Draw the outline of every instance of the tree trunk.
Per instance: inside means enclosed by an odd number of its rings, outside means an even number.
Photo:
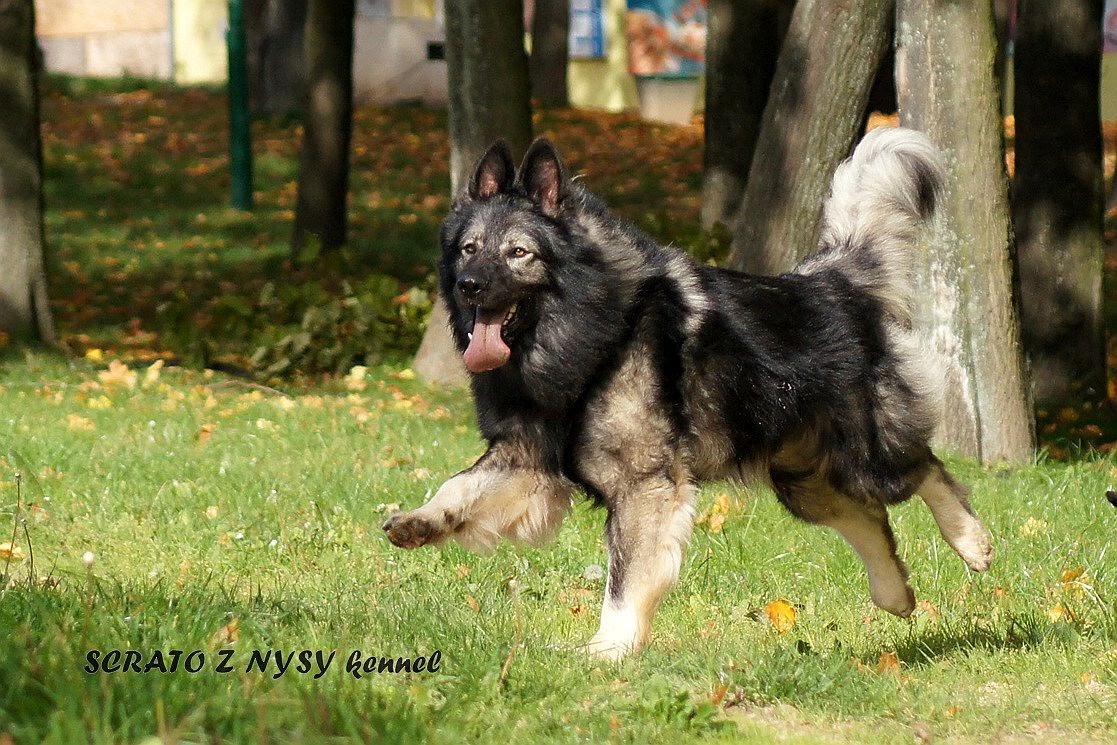
[[[446,4],[446,54],[448,71],[452,190],[456,192],[478,160],[496,139],[504,137],[517,159],[525,153],[531,138],[531,107],[527,56],[524,46],[523,10],[522,0],[458,0]]]
[[[531,111],[527,54],[525,55],[522,0],[458,0],[446,4],[446,52],[449,81],[449,126],[451,142],[451,191],[456,194],[460,185],[465,184],[471,170],[493,141],[501,137],[508,141],[515,158],[523,155],[531,140]],[[443,304],[438,301],[413,366],[416,373],[429,382],[447,385],[465,383],[467,375],[449,334],[447,313]]]
[[[782,40],[786,32],[794,0],[710,0],[708,7],[705,98],[705,140],[701,224],[705,231],[720,223],[732,230],[745,186]]]
[[[310,236],[314,236],[324,250],[343,246],[347,239],[347,200],[352,113],[352,75],[354,12],[354,0],[311,0],[305,31],[305,44],[308,73],[308,97],[303,119],[304,131],[300,160],[297,203],[292,248],[297,256]]]
[[[308,0],[267,0],[262,19],[259,59],[259,87],[256,102],[258,111],[273,114],[288,114],[300,111],[304,105],[307,83],[306,73],[305,30],[308,13]]]
[[[944,151],[948,174],[945,192],[919,266],[916,323],[928,332],[935,366],[945,376],[944,424],[937,438],[950,448],[988,463],[1000,461],[1024,462],[1032,458],[1033,422],[1026,391],[1013,298],[1013,276],[1002,123],[997,85],[994,76],[995,41],[991,3],[950,0],[897,0],[897,87],[902,124],[925,132]]]
[[[729,258],[730,267],[767,275],[786,271],[817,247],[821,209],[834,169],[851,152],[878,66],[888,46],[893,0],[798,0],[779,57],[739,213]]]
[[[35,36],[35,8],[32,0],[0,0],[0,110],[3,114],[0,118],[0,330],[15,339],[54,342],[55,334],[48,301],[43,258],[42,152],[41,148]]]
[[[1102,138],[1100,120],[1100,87],[1102,0],[1020,0],[1014,61],[1016,86],[1015,105],[1016,146],[1013,208],[1021,286],[1021,316],[1024,345],[1030,357],[1036,396],[1039,400],[1061,399],[1084,390],[1091,396],[1105,395],[1105,360],[1102,306],[1103,243],[1103,203]]]
[[[568,107],[567,77],[570,10],[569,0],[535,0],[531,34],[532,40],[532,50],[530,60],[530,72],[531,94],[541,105],[549,107]]]

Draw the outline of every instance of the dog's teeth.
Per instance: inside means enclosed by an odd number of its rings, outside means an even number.
[[[473,335],[473,333],[471,332],[467,332],[467,336],[469,341],[472,341]]]

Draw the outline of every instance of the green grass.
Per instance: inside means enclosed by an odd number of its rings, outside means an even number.
[[[951,466],[974,487],[974,502],[996,536],[997,560],[987,576],[971,575],[940,539],[925,507],[909,503],[892,514],[918,597],[932,604],[907,623],[870,607],[861,566],[835,535],[791,520],[768,493],[712,483],[701,491],[704,511],[724,492],[733,504],[720,533],[698,525],[681,580],[657,616],[653,643],[643,655],[616,666],[588,660],[574,648],[593,633],[603,587],[585,568],[603,564],[602,513],[579,503],[551,548],[532,550],[504,547],[488,558],[451,548],[403,552],[389,546],[377,527],[394,502],[409,508],[482,451],[465,396],[431,391],[391,366],[374,369],[361,392],[336,381],[274,394],[219,376],[169,367],[145,387],[143,367],[133,389],[99,378],[105,366],[10,350],[0,364],[0,543],[14,524],[17,471],[23,478],[18,544],[24,551],[0,597],[0,729],[20,742],[135,741],[159,734],[173,741],[322,742],[348,736],[373,741],[771,741],[911,741],[915,732],[976,743],[1050,737],[1102,742],[1117,736],[1117,625],[1114,618],[1113,508],[1103,498],[1115,468],[1105,459],[988,472],[959,460]],[[209,659],[202,673],[83,673],[89,650],[204,650]],[[339,650],[338,658],[320,679],[290,671],[280,679],[242,669],[252,649]],[[378,656],[427,654],[442,651],[439,672],[352,678],[341,659],[355,649]],[[765,621],[764,606],[780,597],[798,608],[798,623],[783,635]],[[222,632],[236,619],[233,673],[214,672]],[[900,659],[899,672],[877,669],[888,651]],[[1078,583],[1064,584],[1062,573],[1083,568]]]
[[[576,649],[594,633],[603,586],[602,513],[579,502],[551,548],[502,548],[487,558],[456,548],[403,552],[388,546],[378,527],[394,506],[413,507],[482,451],[465,394],[433,391],[408,378],[398,349],[355,391],[342,379],[299,377],[276,384],[283,392],[171,365],[145,385],[145,357],[237,361],[299,324],[303,313],[378,273],[405,287],[429,283],[438,222],[445,212],[448,150],[442,114],[416,108],[357,110],[354,138],[350,244],[342,255],[304,266],[288,259],[299,127],[286,119],[254,122],[257,209],[249,215],[228,209],[224,99],[215,91],[63,79],[49,84],[43,105],[49,271],[53,311],[73,358],[0,347],[0,545],[14,538],[22,558],[0,568],[0,670],[0,745],[7,742],[270,742],[561,741],[906,742],[926,737],[976,743],[1050,739],[1105,742],[1117,737],[1117,653],[1111,537],[1116,514],[1103,495],[1117,476],[1112,459],[1069,447],[1106,407],[1048,412],[1075,461],[999,471],[952,459],[996,539],[998,558],[987,576],[973,576],[942,542],[925,507],[911,503],[892,512],[921,608],[910,623],[872,608],[862,568],[837,535],[793,521],[768,493],[715,483],[702,489],[700,510],[731,504],[720,532],[699,524],[678,587],[664,602],[647,652],[617,666],[594,662]],[[651,126],[632,116],[543,111],[534,129],[557,140],[575,174],[641,227],[706,259],[723,254],[727,238],[702,236],[696,224],[701,162],[701,128]],[[84,673],[87,651],[201,650],[208,656],[202,673]],[[326,675],[245,672],[252,650],[337,650]],[[351,651],[392,656],[443,653],[439,671],[354,678],[343,669]],[[764,608],[779,598],[797,607],[797,623],[782,635],[767,622]],[[130,361],[138,375],[132,388],[122,370],[102,377],[114,356]],[[216,672],[220,649],[234,649],[235,673]],[[102,363],[79,359],[87,349],[106,351]],[[262,300],[270,281],[279,299]]]

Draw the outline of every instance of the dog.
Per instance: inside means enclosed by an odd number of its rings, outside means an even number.
[[[578,488],[604,506],[608,569],[599,629],[585,647],[591,654],[614,660],[646,645],[656,607],[676,580],[693,524],[697,482],[761,474],[793,516],[840,532],[864,563],[874,604],[902,618],[912,614],[915,600],[888,521],[887,507],[919,494],[934,516],[943,536],[972,570],[985,571],[993,557],[991,537],[968,502],[968,490],[951,475],[929,447],[939,408],[935,377],[912,327],[913,254],[920,227],[932,215],[944,178],[939,153],[922,133],[878,127],[837,170],[824,206],[819,251],[788,274],[754,276],[696,263],[683,252],[663,246],[608,210],[603,202],[569,177],[555,147],[543,138],[532,144],[517,172],[506,144],[497,141],[480,160],[441,228],[440,289],[449,311],[451,331],[471,376],[478,422],[489,449],[474,465],[449,479],[424,506],[390,517],[383,527],[393,545],[410,549],[453,539],[468,548],[486,552],[502,539],[537,545],[555,534]]]

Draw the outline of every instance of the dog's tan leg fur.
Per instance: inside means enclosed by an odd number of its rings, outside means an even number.
[[[915,609],[915,596],[907,581],[907,568],[896,553],[895,541],[884,508],[880,507],[878,511],[858,505],[823,520],[822,523],[836,530],[847,541],[863,562],[867,570],[871,597],[875,605],[902,618],[908,617]]]
[[[986,571],[993,558],[993,548],[990,534],[969,504],[967,497],[968,490],[951,476],[940,463],[936,463],[916,491],[930,509],[944,538],[972,570],[979,572]]]
[[[513,465],[507,446],[498,444],[471,468],[456,475],[444,483],[430,501],[413,511],[393,515],[383,527],[392,543],[403,548],[415,548],[430,544],[436,545],[451,537],[467,549],[483,553],[492,550],[502,537],[521,543],[537,545],[553,537],[570,507],[572,486],[564,477],[536,468]]]
[[[648,640],[652,619],[664,595],[676,582],[693,524],[696,489],[687,478],[672,479],[659,477],[634,483],[629,493],[613,495],[606,531],[610,558],[609,571],[599,629],[585,647],[590,654],[614,661],[644,646]]]

